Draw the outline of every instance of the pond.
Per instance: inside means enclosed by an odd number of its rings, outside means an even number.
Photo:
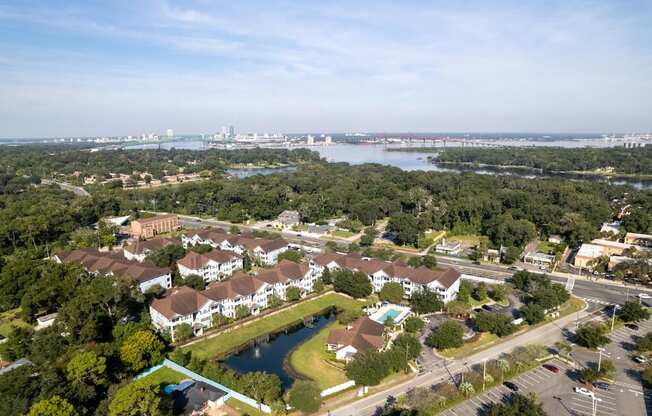
[[[332,311],[328,313],[316,316],[304,323],[288,328],[283,331],[258,340],[252,345],[225,359],[223,363],[228,367],[240,373],[260,371],[276,374],[280,379],[283,391],[289,389],[294,381],[294,377],[285,365],[286,357],[303,342],[309,339],[335,320],[335,315]]]

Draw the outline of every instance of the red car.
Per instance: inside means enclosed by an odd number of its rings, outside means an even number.
[[[559,373],[559,371],[560,371],[558,367],[548,364],[544,364],[543,367],[548,370],[554,373]]]

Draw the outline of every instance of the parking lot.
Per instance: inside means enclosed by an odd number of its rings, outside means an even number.
[[[636,330],[626,327],[617,328],[609,337],[613,340],[606,348],[602,359],[612,360],[616,368],[615,382],[599,388],[593,388],[596,408],[596,415],[605,416],[622,415],[635,416],[647,414],[646,410],[652,403],[652,392],[644,391],[638,378],[638,365],[632,359],[634,343],[637,337],[652,331],[652,320],[637,323],[640,329]],[[545,411],[551,415],[570,415],[575,416],[592,415],[593,398],[573,391],[574,387],[582,386],[578,379],[578,369],[586,365],[597,363],[599,357],[597,352],[576,346],[572,354],[575,364],[567,363],[556,358],[549,363],[560,369],[557,374],[540,366],[511,380],[518,388],[519,393],[526,394],[533,391],[542,403]],[[504,385],[500,385],[449,410],[441,414],[448,416],[470,416],[483,415],[490,404],[508,399],[514,393]]]

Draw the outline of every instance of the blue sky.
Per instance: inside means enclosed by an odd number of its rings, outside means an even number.
[[[114,135],[161,132],[170,127],[181,133],[215,133],[222,124],[234,124],[239,131],[321,132],[370,131],[450,131],[629,132],[652,131],[652,1],[396,1],[177,1],[165,0],[59,1],[0,1],[0,137]]]

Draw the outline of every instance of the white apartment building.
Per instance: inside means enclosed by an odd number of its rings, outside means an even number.
[[[177,261],[179,273],[184,279],[191,275],[196,275],[200,276],[207,282],[219,280],[232,275],[234,271],[238,270],[243,268],[243,258],[235,252],[233,252],[216,249],[206,253],[202,254],[191,251],[184,257]]]
[[[379,292],[386,283],[393,282],[399,283],[403,287],[406,297],[410,297],[414,292],[426,288],[438,293],[443,302],[448,302],[454,299],[458,293],[461,279],[460,273],[451,267],[440,270],[431,270],[424,266],[413,268],[402,262],[389,262],[376,259],[362,257],[357,254],[324,253],[314,258],[310,266],[315,269],[320,277],[324,269],[334,270],[343,269],[362,272],[368,276],[375,292]]]

